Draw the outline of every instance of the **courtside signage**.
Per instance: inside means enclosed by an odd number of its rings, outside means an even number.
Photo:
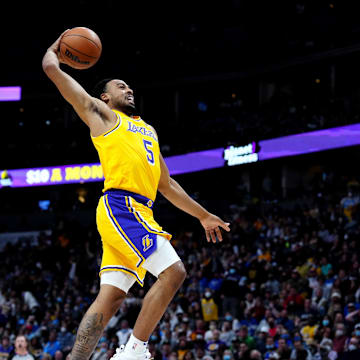
[[[18,187],[39,186],[78,183],[101,181],[104,179],[102,168],[100,164],[81,164],[77,165],[61,166],[51,167],[10,170],[4,170],[0,172],[0,187]]]
[[[253,142],[249,144],[244,146],[240,146],[236,147],[232,146],[229,147],[224,150],[224,159],[229,167],[230,166],[231,166],[251,163],[256,162],[259,160],[258,155],[256,152],[256,144],[257,143]]]

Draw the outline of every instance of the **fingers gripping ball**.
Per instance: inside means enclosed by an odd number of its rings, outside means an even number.
[[[61,60],[71,67],[77,69],[87,69],[94,65],[100,57],[102,50],[102,44],[97,34],[89,28],[83,27],[76,27],[71,29],[64,34],[60,42],[60,50]]]

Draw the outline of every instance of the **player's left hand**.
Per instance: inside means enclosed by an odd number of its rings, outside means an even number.
[[[205,217],[206,218],[200,219],[201,224],[205,230],[206,236],[206,238],[208,242],[213,241],[211,242],[216,243],[216,237],[221,243],[222,239],[223,241],[221,232],[220,227],[228,232],[231,231],[229,227],[230,223],[225,223],[222,219],[215,215],[211,214],[210,214]]]

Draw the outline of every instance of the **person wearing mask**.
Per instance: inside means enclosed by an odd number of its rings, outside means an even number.
[[[274,339],[272,336],[267,336],[266,341],[265,349],[266,347],[265,359],[270,358],[271,355],[277,351],[275,351],[276,349]]]
[[[356,360],[360,359],[360,352],[359,345],[359,341],[356,337],[352,337],[347,345],[342,357],[343,360]]]
[[[34,357],[29,353],[28,348],[28,343],[26,337],[23,335],[18,335],[15,340],[15,354],[12,358],[11,360],[34,360]]]
[[[222,359],[225,360],[231,360],[233,359],[233,355],[231,351],[232,350],[226,349],[223,354],[223,355]]]
[[[204,296],[201,300],[201,305],[203,317],[204,321],[208,322],[213,320],[218,321],[219,317],[218,316],[218,306],[215,302],[213,298],[212,293],[210,289],[206,289],[204,295]]]
[[[60,348],[65,352],[69,352],[70,351],[75,340],[75,335],[68,331],[67,326],[65,322],[62,322],[62,323],[59,334],[58,333],[57,339],[60,344]]]
[[[107,352],[108,350],[108,346],[107,342],[101,342],[97,348],[97,349],[93,355],[92,358],[92,360],[107,360],[107,356],[108,356]]]
[[[348,338],[346,335],[345,329],[345,325],[342,323],[337,323],[335,329],[335,336],[333,342],[333,350],[334,350],[339,354],[343,352],[345,347],[346,342]]]
[[[354,330],[354,334],[356,338],[360,341],[360,323],[357,323],[355,326]]]

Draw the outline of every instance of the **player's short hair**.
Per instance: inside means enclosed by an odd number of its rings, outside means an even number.
[[[101,94],[105,92],[106,92],[106,87],[109,82],[114,79],[112,78],[106,78],[104,79],[99,81],[94,87],[92,92],[92,96],[97,97],[95,98],[101,99]]]

